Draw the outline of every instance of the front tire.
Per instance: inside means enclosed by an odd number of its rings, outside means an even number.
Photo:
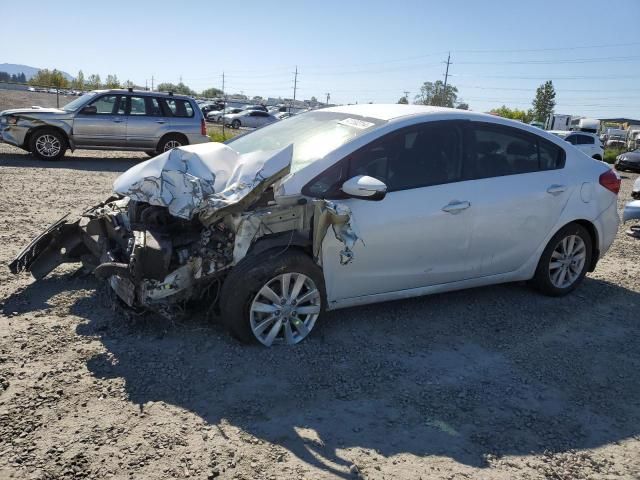
[[[552,237],[542,254],[532,282],[535,287],[544,294],[551,296],[563,296],[574,290],[583,280],[590,266],[593,248],[593,243],[590,235],[586,229],[577,223],[573,223],[564,227]]]
[[[231,126],[235,129],[239,129],[241,125],[241,124],[240,120],[236,120],[238,119],[232,121]]]
[[[281,249],[276,249],[245,258],[234,268],[225,280],[220,295],[222,322],[236,338],[246,343],[260,343],[265,346],[280,344],[292,345],[298,343],[308,336],[315,325],[324,308],[326,297],[322,272],[309,256],[298,250],[292,249],[283,253]]]
[[[31,136],[29,143],[29,147],[32,154],[41,160],[50,161],[56,161],[63,157],[67,148],[67,141],[64,135],[54,129],[45,128],[37,131]]]

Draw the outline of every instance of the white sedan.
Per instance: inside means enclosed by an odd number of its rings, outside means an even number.
[[[278,118],[267,112],[260,110],[245,110],[235,114],[224,115],[223,120],[225,125],[229,125],[234,128],[247,127],[254,128],[258,128],[278,121]]]
[[[74,221],[65,217],[28,245],[9,266],[14,273],[27,270],[40,279],[62,262],[76,262],[94,257],[95,276],[106,279],[126,306],[169,314],[181,310],[188,300],[210,298],[224,323],[238,339],[265,345],[298,343],[308,336],[324,311],[451,290],[528,280],[543,293],[558,297],[574,290],[612,244],[619,226],[617,199],[621,178],[606,164],[588,157],[558,137],[531,126],[492,116],[459,110],[407,105],[355,105],[311,111],[238,137],[225,144],[213,143],[176,148],[131,168],[114,182],[114,196]]]

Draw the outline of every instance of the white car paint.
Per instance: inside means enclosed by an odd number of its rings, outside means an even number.
[[[258,128],[278,121],[278,119],[273,115],[261,110],[245,110],[239,113],[224,115],[223,121],[227,125],[233,125],[234,121],[238,121],[242,127]]]
[[[550,132],[571,144],[577,149],[581,151],[590,157],[602,160],[604,157],[604,150],[600,139],[598,135],[592,133],[579,131],[555,131],[550,131]]]
[[[599,255],[604,255],[613,241],[620,221],[615,207],[616,195],[600,185],[598,179],[609,168],[601,162],[585,159],[584,155],[556,136],[531,126],[493,116],[463,111],[411,105],[361,105],[324,109],[330,112],[346,113],[358,118],[373,118],[387,121],[284,178],[276,188],[278,202],[300,196],[302,187],[319,174],[343,158],[385,134],[406,126],[444,120],[467,120],[509,126],[541,137],[563,149],[567,155],[563,169],[479,179],[393,192],[380,202],[352,198],[339,201],[351,208],[353,226],[361,240],[353,248],[354,260],[345,266],[339,262],[339,251],[344,247],[330,230],[325,238],[322,250],[322,264],[326,282],[329,309],[502,282],[527,280],[533,277],[540,256],[552,236],[563,226],[576,220],[584,220],[592,224],[597,231]],[[444,212],[443,207],[456,202],[469,202],[469,207],[456,214]]]

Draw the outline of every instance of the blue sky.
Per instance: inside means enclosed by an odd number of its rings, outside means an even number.
[[[528,109],[537,86],[547,79],[553,80],[558,94],[556,112],[598,117],[615,116],[640,117],[640,0],[618,0],[613,3],[591,0],[578,2],[503,0],[392,1],[298,0],[224,2],[212,1],[165,2],[161,1],[91,2],[29,0],[29,2],[4,1],[1,9],[3,21],[0,62],[19,63],[45,68],[56,67],[75,75],[80,68],[86,75],[116,73],[121,80],[129,79],[142,86],[154,76],[157,82],[182,80],[196,90],[221,85],[224,70],[228,93],[242,92],[249,95],[292,97],[295,65],[300,72],[297,98],[324,97],[330,91],[332,102],[396,102],[406,89],[412,99],[423,82],[443,79],[447,52],[451,52],[450,82],[458,87],[460,98],[469,103],[473,110],[486,111],[501,105]]]

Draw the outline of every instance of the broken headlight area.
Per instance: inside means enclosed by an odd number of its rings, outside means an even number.
[[[302,197],[281,202],[274,195],[273,185],[289,173],[292,149],[288,147],[277,152],[259,152],[241,156],[224,145],[209,146],[205,144],[172,150],[128,170],[114,184],[115,195],[86,211],[76,221],[64,216],[31,242],[10,265],[12,272],[30,271],[36,279],[42,278],[63,262],[80,262],[97,277],[107,281],[122,302],[135,309],[148,309],[172,316],[189,301],[204,298],[214,286],[219,288],[229,270],[245,257],[272,248],[287,248],[292,245],[304,247],[318,264],[322,265],[321,244],[330,226],[344,248],[340,253],[342,264],[350,263],[354,256],[352,250],[358,239],[348,206],[325,200],[308,201]]]

